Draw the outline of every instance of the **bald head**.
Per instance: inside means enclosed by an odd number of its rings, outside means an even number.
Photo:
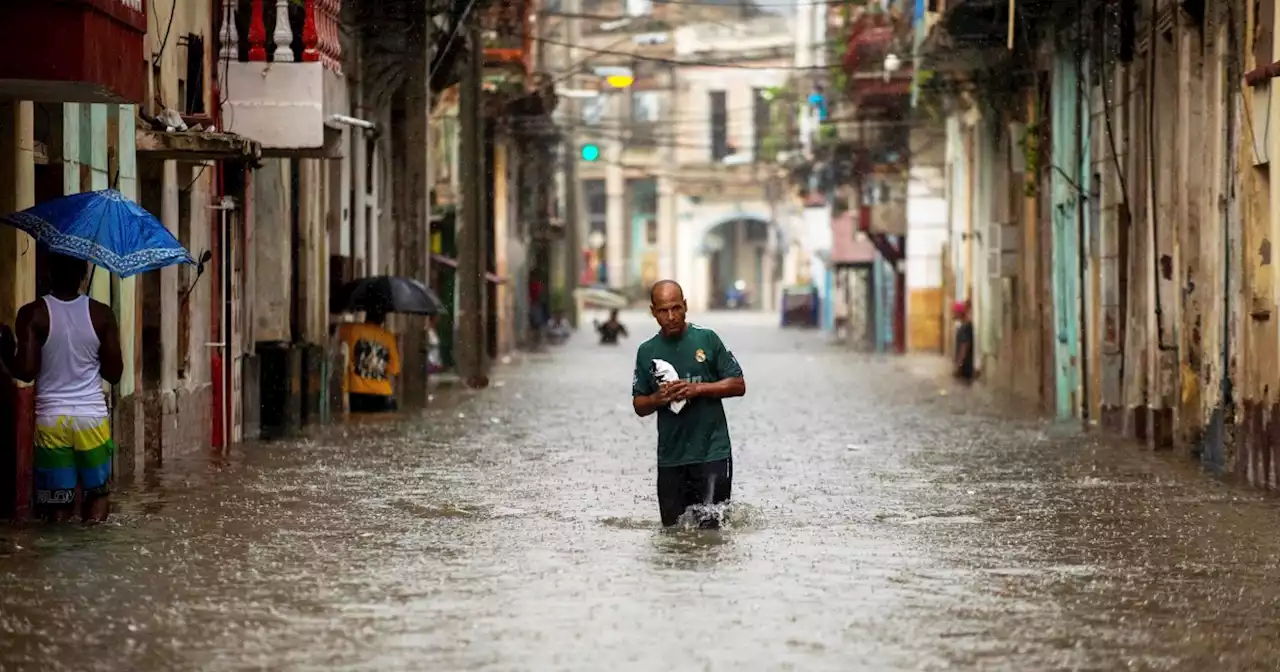
[[[673,302],[682,302],[684,298],[682,287],[674,280],[667,279],[656,282],[651,289],[651,305],[657,306],[664,303]]]
[[[681,286],[673,280],[661,280],[653,285],[651,289],[651,312],[659,324],[662,334],[669,337],[675,337],[683,334],[686,326],[686,317],[687,307]]]

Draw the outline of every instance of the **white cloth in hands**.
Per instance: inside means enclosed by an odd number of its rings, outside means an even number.
[[[674,367],[667,361],[660,359],[653,359],[653,374],[659,385],[678,381],[680,378]],[[674,413],[679,413],[686,404],[686,400],[670,401],[668,408]]]

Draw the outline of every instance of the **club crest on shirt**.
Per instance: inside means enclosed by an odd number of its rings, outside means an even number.
[[[695,353],[695,358],[698,363],[702,363],[706,361],[706,355],[703,349],[698,349]]]

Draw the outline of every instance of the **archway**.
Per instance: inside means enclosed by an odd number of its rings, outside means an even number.
[[[730,309],[746,309],[759,310],[768,308],[772,287],[772,265],[769,261],[774,249],[770,244],[771,225],[768,221],[748,216],[724,220],[710,228],[703,236],[702,246],[706,261],[706,288],[707,308],[711,310]]]
[[[676,279],[683,285],[690,308],[694,313],[709,310],[716,302],[711,290],[713,251],[707,246],[708,234],[728,228],[730,223],[744,220],[763,223],[768,231],[768,238],[775,241],[770,249],[780,250],[783,246],[778,240],[780,227],[771,220],[769,205],[762,201],[734,202],[712,202],[683,198],[680,203],[677,218],[677,238],[675,266]],[[775,255],[765,255],[765,288],[755,293],[761,305],[770,310],[776,307],[777,282],[774,278],[778,265]]]

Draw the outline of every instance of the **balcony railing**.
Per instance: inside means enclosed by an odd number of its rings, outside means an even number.
[[[532,63],[531,57],[532,47],[532,30],[529,3],[524,0],[514,0],[507,2],[499,2],[485,10],[480,19],[484,40],[483,54],[486,66],[491,67],[515,66],[528,76]]]
[[[297,154],[329,157],[339,146],[340,133],[325,126],[332,114],[347,114],[346,80],[342,75],[340,31],[341,0],[223,0],[219,55],[225,63],[223,118],[226,129],[261,143],[265,155]]]
[[[317,62],[336,73],[341,73],[341,57],[340,24],[341,0],[223,0],[223,20],[220,38],[222,59],[237,62],[272,62],[276,63]]]
[[[887,13],[865,11],[853,20],[842,59],[842,68],[849,77],[849,92],[858,105],[872,105],[909,95],[912,78],[912,70],[909,65],[904,67],[904,59],[909,63],[914,37],[910,24]]]

